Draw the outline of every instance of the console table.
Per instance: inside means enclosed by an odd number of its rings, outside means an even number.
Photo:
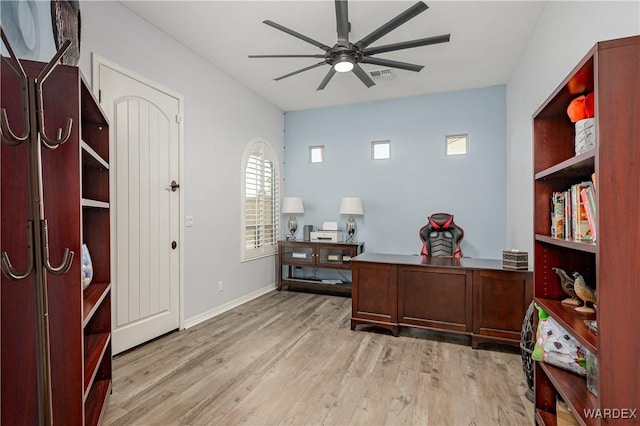
[[[279,241],[277,268],[277,290],[281,290],[284,285],[293,290],[304,290],[335,294],[346,296],[351,296],[351,281],[341,280],[337,283],[327,279],[301,277],[296,275],[296,269],[303,268],[313,268],[351,271],[351,259],[362,253],[364,249],[364,242],[343,242],[339,243],[325,242],[293,241]],[[286,274],[283,274],[283,266],[286,270]]]
[[[352,307],[351,330],[360,325],[370,325],[389,329],[396,337],[401,326],[429,329],[469,335],[473,349],[483,342],[495,342],[519,346],[522,320],[533,296],[533,273],[529,271],[519,271],[503,269],[501,260],[465,258],[458,259],[420,256],[365,253],[352,259]]]

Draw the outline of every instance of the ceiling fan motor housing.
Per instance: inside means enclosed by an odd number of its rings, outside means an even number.
[[[368,88],[376,84],[367,73],[360,67],[360,63],[394,68],[417,72],[421,70],[424,66],[398,61],[376,57],[372,55],[435,44],[449,42],[450,34],[424,38],[374,47],[367,47],[393,30],[429,8],[423,1],[419,1],[366,36],[356,43],[351,43],[348,38],[352,27],[348,19],[348,11],[347,0],[335,0],[337,32],[337,43],[331,47],[309,37],[269,20],[262,21],[268,25],[315,46],[323,50],[323,54],[263,55],[252,55],[248,57],[265,58],[290,58],[295,57],[325,59],[320,62],[289,73],[274,79],[276,81],[328,64],[331,68],[326,75],[316,90],[323,90],[336,72],[353,72]]]
[[[336,44],[330,50],[326,52],[326,61],[329,65],[333,65],[339,62],[348,61],[354,63],[359,63],[362,59],[364,55],[362,53],[359,49],[351,44],[347,47],[340,46]]]

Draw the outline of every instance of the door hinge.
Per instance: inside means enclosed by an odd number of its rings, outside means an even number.
[[[100,104],[101,102],[101,95],[102,93],[100,88],[98,91],[98,100]]]
[[[181,123],[182,121],[182,116],[180,115],[176,115],[175,119],[176,121],[176,123]]]

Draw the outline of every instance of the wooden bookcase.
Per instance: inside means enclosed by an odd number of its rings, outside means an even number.
[[[75,253],[70,271],[63,275],[48,275],[48,296],[53,418],[55,424],[99,424],[104,414],[111,388],[111,311],[109,170],[109,132],[107,119],[77,67],[58,66],[43,84],[43,101],[47,133],[53,136],[69,116],[73,121],[71,135],[68,141],[54,150],[42,149],[43,201],[49,229],[49,248],[52,264],[58,264],[65,247]],[[1,293],[2,416],[0,424],[38,424],[34,295],[32,278],[13,282],[2,274]],[[29,215],[28,180],[25,143],[16,147],[1,145],[1,175],[2,251],[8,252],[15,267],[22,268],[26,261],[25,225]],[[23,117],[21,90],[18,80],[4,64],[2,69],[1,106],[6,109],[10,127],[20,130]],[[91,255],[94,273],[92,283],[83,291],[81,275],[81,246],[86,243]],[[37,76],[46,64],[32,61],[22,61],[28,76]]]
[[[640,350],[638,306],[640,299],[640,136],[640,36],[597,43],[534,115],[534,243],[534,300],[541,306],[598,359],[598,396],[590,392],[583,377],[543,363],[535,363],[535,417],[538,424],[556,424],[555,411],[556,398],[558,394],[566,401],[581,424],[637,424],[637,419],[595,418],[584,410],[627,409],[640,409],[640,371],[637,367],[636,355]],[[573,184],[591,179],[593,172],[595,177],[597,212],[597,239],[594,244],[556,239],[550,236],[550,201],[553,192],[566,190]],[[574,126],[565,113],[569,104],[575,97],[588,92],[595,93],[596,147],[577,156],[574,150]],[[579,271],[598,292],[598,308],[596,314],[586,315],[559,303],[565,296],[551,267],[560,267],[569,272]],[[597,318],[599,331],[597,335],[588,330],[583,320]]]

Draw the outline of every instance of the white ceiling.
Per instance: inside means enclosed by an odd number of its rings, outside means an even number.
[[[284,111],[298,110],[505,84],[544,7],[544,1],[469,1],[425,0],[430,8],[371,45],[376,46],[451,33],[451,42],[379,54],[375,56],[426,66],[420,73],[393,69],[393,79],[375,80],[376,85],[368,89],[353,73],[337,73],[323,91],[315,91],[330,67],[324,65],[279,81],[272,79],[321,61],[313,58],[247,58],[251,54],[322,54],[321,49],[262,23],[268,19],[330,46],[337,42],[334,1],[237,1],[121,1],[125,6],[164,31]],[[354,43],[413,5],[415,1],[388,0],[384,1],[369,1],[353,0],[349,2],[350,41]],[[365,72],[382,68],[378,66],[361,64]]]

